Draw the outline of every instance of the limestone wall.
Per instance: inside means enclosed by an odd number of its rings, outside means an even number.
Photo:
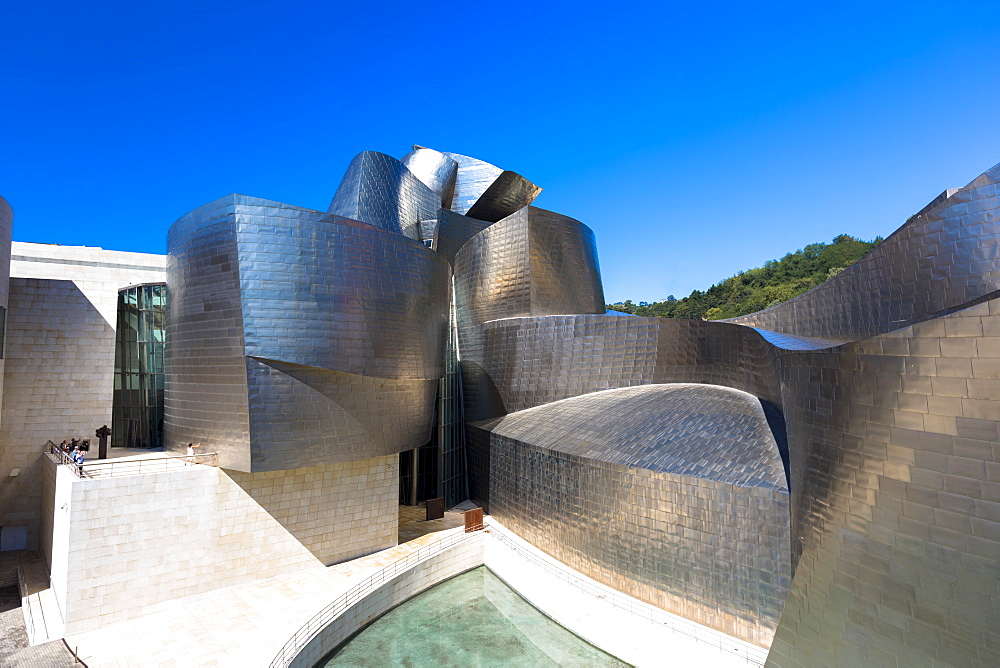
[[[0,526],[28,525],[28,549],[38,549],[41,499],[42,454],[48,439],[58,442],[71,437],[94,438],[94,431],[103,424],[111,425],[114,360],[114,337],[118,289],[135,283],[164,281],[165,256],[87,248],[13,242],[11,254],[11,272],[3,380],[4,398],[0,419]],[[10,469],[21,469],[17,477],[9,477]]]
[[[175,599],[303,568],[316,567],[396,545],[397,455],[365,461],[262,474],[236,474],[215,467],[197,466],[155,474],[79,480],[64,466],[59,466],[54,515],[53,552],[65,552],[64,560],[53,554],[52,582],[65,617],[67,635],[153,612]]]

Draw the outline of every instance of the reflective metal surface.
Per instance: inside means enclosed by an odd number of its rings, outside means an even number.
[[[444,207],[464,215],[474,205],[479,198],[500,175],[503,170],[481,160],[467,156],[447,152],[443,154],[457,162],[456,184],[451,204]]]
[[[0,305],[3,309],[3,317],[5,321],[6,311],[8,306],[11,253],[11,244],[13,224],[13,211],[10,205],[4,198],[0,196]],[[2,343],[3,328],[0,322],[0,344]],[[3,353],[3,347],[0,345],[0,358]]]
[[[654,383],[693,382],[726,386],[748,392],[780,407],[782,393],[775,360],[778,351],[752,329],[722,323],[627,316],[583,315],[516,318],[506,318],[460,329],[467,420],[484,419],[591,392]]]
[[[459,323],[461,327],[496,319],[530,315],[547,315],[577,313],[605,313],[605,307],[594,236],[590,228],[571,218],[533,207],[526,207],[472,237],[459,251],[454,262]]]
[[[490,513],[530,542],[598,580],[649,603],[754,642],[767,644],[773,635],[791,579],[789,539],[789,498],[782,458],[759,401],[748,393],[706,385],[654,385],[595,393],[542,406],[468,427],[488,439],[491,482]]]
[[[165,426],[168,449],[180,449],[189,441],[211,442],[223,467],[254,471],[273,470],[375,457],[416,447],[428,439],[432,423],[436,383],[443,373],[450,268],[446,260],[416,241],[357,221],[235,194],[212,203],[180,219],[170,230],[168,272],[171,299],[168,338]]]
[[[329,213],[363,222],[419,240],[425,238],[420,229],[421,221],[435,219],[441,204],[441,197],[422,182],[398,160],[382,153],[365,150],[353,159],[329,207]]]
[[[399,161],[424,184],[438,195],[441,205],[449,206],[453,197],[457,173],[458,163],[442,153],[425,147],[414,145],[413,150]]]
[[[201,208],[176,222],[170,234],[167,417],[167,442],[212,441],[223,466],[248,470],[287,468],[391,453],[428,443],[446,343],[449,263],[453,266],[464,406],[469,493],[550,555],[632,594],[766,646],[773,635],[772,665],[1000,665],[1000,220],[998,167],[958,191],[948,191],[855,265],[790,303],[728,323],[644,318],[606,313],[593,232],[577,221],[533,207],[523,207],[495,223],[474,219],[522,201],[498,168],[476,159],[418,148],[402,161],[364,152],[352,164],[330,210],[357,220],[234,195]],[[448,377],[441,426],[455,430],[456,377]],[[453,463],[442,467],[452,493],[459,488]],[[450,159],[457,164],[451,201],[447,201]],[[666,391],[669,383],[697,383],[704,387]]]
[[[486,221],[496,222],[529,205],[537,196],[542,189],[518,174],[510,171],[504,171],[490,185],[467,212],[466,216]]]
[[[579,484],[566,457],[535,445],[561,417],[551,414],[514,442],[490,433],[495,420],[525,417],[569,397],[599,397],[603,389],[675,382],[711,383],[745,390],[772,404],[786,422],[791,500],[790,563],[795,576],[769,656],[772,665],[1000,665],[1000,300],[998,296],[998,170],[994,168],[963,189],[945,194],[857,264],[794,302],[733,321],[759,327],[608,315],[537,316],[527,313],[532,284],[512,249],[518,243],[487,228],[464,245],[455,261],[467,418],[482,421],[468,428],[470,493],[522,528],[547,552],[593,576],[613,579],[630,550],[611,551],[589,562],[580,555],[600,553],[595,531],[550,539],[542,527],[585,527],[604,507],[564,503],[578,484],[581,496],[604,492],[605,470]],[[605,518],[620,532],[633,533],[649,524],[642,503],[629,502]],[[606,416],[579,415],[579,429],[590,429]],[[633,490],[630,479],[611,489]],[[719,505],[704,520],[726,511]]]
[[[433,246],[435,250],[447,258],[450,263],[454,262],[456,254],[463,245],[476,234],[493,224],[489,222],[467,217],[447,209],[443,209],[438,212],[438,218]]]
[[[866,663],[917,665],[1000,665],[1000,610],[997,586],[1000,570],[1000,300],[993,301],[858,343],[824,351],[789,353],[783,361],[782,380],[790,448],[793,503],[793,546],[800,555],[793,586],[770,656],[773,665],[858,665]]]

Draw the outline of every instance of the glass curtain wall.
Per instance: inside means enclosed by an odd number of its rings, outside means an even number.
[[[449,508],[467,499],[465,450],[464,443],[464,420],[460,362],[458,346],[457,322],[453,288],[450,303],[449,330],[445,361],[445,377],[439,381],[437,408],[436,434],[439,446],[438,451],[438,474],[439,486],[438,495],[445,498],[445,507]]]
[[[164,377],[164,357],[166,301],[166,284],[157,283],[132,286],[119,290],[117,320],[113,406],[112,447],[156,448],[162,446]]]
[[[431,440],[419,449],[400,453],[400,504],[425,501],[430,498],[444,497],[446,508],[450,508],[468,498],[464,440],[464,420],[454,292],[452,289],[449,322],[449,330],[445,358],[445,375],[439,382],[437,392],[435,422]],[[413,486],[414,469],[417,475],[415,496]],[[416,467],[413,459],[416,452]]]

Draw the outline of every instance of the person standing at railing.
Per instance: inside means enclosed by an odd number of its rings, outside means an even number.
[[[186,464],[194,465],[196,462],[196,454],[195,450],[201,446],[200,442],[196,444],[192,443],[188,444],[186,452],[188,458],[185,463]]]
[[[83,475],[84,453],[78,445],[74,450],[72,457],[77,466],[79,476],[82,477]]]

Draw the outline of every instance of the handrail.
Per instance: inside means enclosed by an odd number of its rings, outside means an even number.
[[[191,455],[173,455],[135,459],[98,460],[79,464],[73,461],[69,454],[63,451],[50,440],[50,453],[60,457],[60,463],[68,465],[78,478],[97,478],[158,473],[174,470],[183,470],[184,466],[202,465],[217,466],[217,453],[203,453]]]
[[[449,535],[438,541],[420,548],[397,561],[377,571],[343,593],[308,620],[285,644],[270,663],[270,668],[286,668],[304,648],[335,620],[357,603],[361,601],[379,586],[391,580],[422,561],[447,551],[477,536],[479,531],[472,533],[458,533]]]
[[[49,447],[48,452],[60,458],[60,464],[75,465],[75,463],[69,454],[63,450],[52,441],[48,439],[47,444]]]
[[[23,571],[23,566],[19,557],[16,571],[17,573],[19,588],[19,592],[22,598],[22,606],[27,610],[27,614],[23,615],[26,623],[26,629],[29,641],[35,639],[35,622],[32,611],[25,577]]]
[[[743,659],[749,664],[763,666],[767,655],[767,649],[760,648],[761,657],[754,656],[747,649],[724,644],[725,633],[675,615],[650,604],[643,603],[626,594],[619,594],[607,586],[599,588],[563,569],[554,568],[545,560],[529,551],[506,535],[510,530],[486,518],[484,522],[491,538],[495,538],[537,567],[592,596],[599,598],[636,616],[667,627],[672,631],[686,635],[696,641],[735,655]],[[666,613],[671,617],[665,617],[657,613]],[[705,636],[712,636],[711,640]]]

